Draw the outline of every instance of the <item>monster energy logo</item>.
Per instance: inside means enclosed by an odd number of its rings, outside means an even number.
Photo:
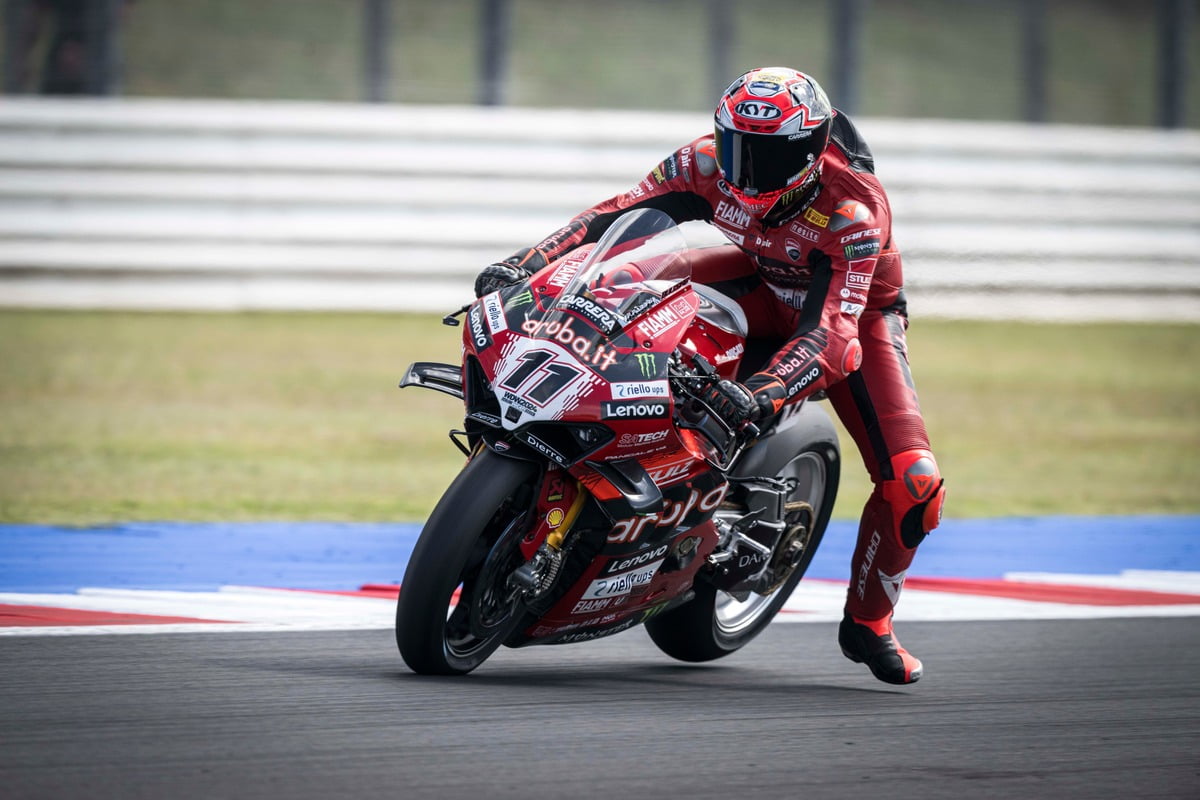
[[[526,290],[516,295],[509,300],[508,305],[510,308],[514,308],[533,303],[533,296],[531,290]]]
[[[657,373],[657,368],[654,354],[646,353],[637,353],[634,357],[641,371],[642,376],[648,378],[654,377]]]

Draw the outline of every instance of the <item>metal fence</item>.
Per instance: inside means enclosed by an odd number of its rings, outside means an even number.
[[[581,209],[631,186],[671,151],[711,128],[708,113],[542,111],[531,128],[527,110],[490,107],[33,99],[0,103],[0,305],[143,308],[449,310],[465,302],[476,270],[555,230]],[[913,313],[924,316],[1063,319],[1200,319],[1200,133],[994,123],[900,121],[860,118],[891,199]]]

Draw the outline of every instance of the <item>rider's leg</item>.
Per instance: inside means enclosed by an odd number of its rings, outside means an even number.
[[[833,405],[858,447],[875,486],[862,514],[857,543],[852,559],[850,584],[839,639],[843,652],[853,660],[866,663],[878,679],[893,683],[912,683],[922,675],[921,663],[901,647],[892,630],[892,614],[917,546],[939,522],[944,489],[930,446],[908,365],[905,338],[906,321],[902,306],[881,312],[868,310],[860,318],[859,335],[863,350],[862,368],[828,391]]]

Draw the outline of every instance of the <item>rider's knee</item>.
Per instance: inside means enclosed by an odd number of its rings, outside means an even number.
[[[936,528],[940,522],[945,492],[944,483],[932,453],[926,449],[912,449],[892,456],[890,460],[894,479],[883,481],[880,487],[884,498],[891,507],[897,523],[897,533],[903,545],[910,549],[917,547],[929,532]]]

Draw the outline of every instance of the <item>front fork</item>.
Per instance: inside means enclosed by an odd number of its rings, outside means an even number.
[[[509,584],[524,593],[527,600],[532,600],[542,595],[552,587],[559,573],[566,555],[564,544],[587,500],[588,492],[578,481],[561,469],[551,469],[545,473],[536,509],[538,522],[522,540],[520,546],[527,561],[512,574]]]

